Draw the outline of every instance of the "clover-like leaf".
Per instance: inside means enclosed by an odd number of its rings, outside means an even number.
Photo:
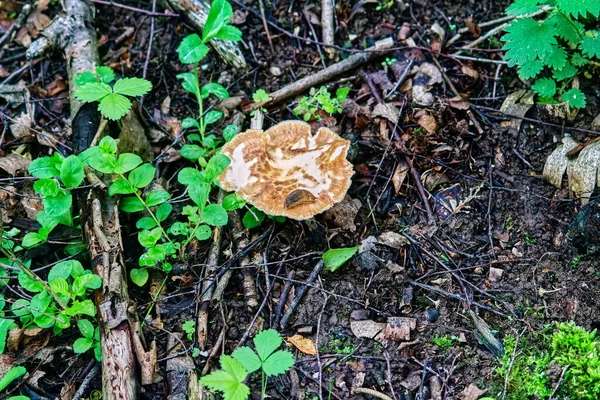
[[[263,362],[262,367],[265,374],[269,376],[276,376],[284,373],[288,371],[294,364],[295,360],[293,356],[289,351],[283,350],[279,350],[268,357],[266,361]]]
[[[130,100],[126,97],[120,94],[113,93],[105,96],[101,99],[99,104],[98,109],[105,117],[111,120],[118,120],[127,114],[131,108],[131,104]]]
[[[235,359],[239,361],[249,373],[256,371],[261,367],[262,363],[258,356],[253,350],[246,346],[242,346],[235,350],[231,355]]]
[[[113,88],[114,93],[132,97],[141,96],[146,94],[152,89],[152,84],[148,80],[141,78],[137,78],[127,78],[119,79],[115,84]]]

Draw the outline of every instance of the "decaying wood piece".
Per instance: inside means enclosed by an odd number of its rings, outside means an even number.
[[[189,22],[196,30],[201,31],[206,22],[210,8],[209,4],[202,0],[166,0],[166,2],[174,8],[178,12],[186,17]],[[209,42],[210,44],[220,57],[229,65],[239,69],[245,69],[247,66],[245,59],[239,47],[234,42],[215,39]]]
[[[354,54],[344,60],[330,66],[314,74],[296,81],[274,92],[269,95],[270,99],[267,101],[253,104],[252,108],[257,109],[267,104],[278,103],[337,77],[342,74],[359,66],[366,63],[373,58],[384,54],[386,50],[391,49],[394,45],[393,38],[387,38],[376,42],[374,46],[368,49],[364,52]]]
[[[335,26],[334,22],[335,8],[335,0],[322,0],[321,11],[321,16],[322,38],[323,43],[327,45],[334,45]],[[337,50],[331,47],[325,47],[324,50],[327,54],[330,59],[336,58]]]
[[[169,392],[167,400],[200,400],[201,396],[199,380],[195,371],[195,365],[190,355],[186,353],[169,359],[166,364],[166,369]],[[168,356],[173,356],[185,350],[183,347],[180,334],[173,333],[169,335],[167,345],[169,352]]]

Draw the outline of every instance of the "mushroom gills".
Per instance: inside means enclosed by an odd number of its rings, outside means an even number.
[[[286,209],[298,206],[303,204],[312,203],[318,199],[310,191],[303,189],[297,189],[293,191],[285,198],[284,205]]]

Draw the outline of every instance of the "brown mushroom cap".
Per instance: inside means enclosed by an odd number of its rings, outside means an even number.
[[[341,200],[350,186],[353,173],[352,165],[346,159],[350,143],[327,128],[321,128],[312,136],[310,125],[300,121],[284,121],[265,131],[257,130],[249,130],[236,136],[222,148],[222,153],[230,159],[231,163],[218,178],[222,188],[227,191],[234,191],[241,197],[265,213],[276,216],[284,216],[298,220],[305,220],[328,209]]]

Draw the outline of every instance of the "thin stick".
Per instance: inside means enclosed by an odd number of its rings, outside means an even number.
[[[503,24],[498,26],[494,28],[489,31],[484,35],[479,37],[479,38],[464,46],[463,45],[463,49],[471,49],[486,40],[490,37],[494,35],[501,30],[509,26],[509,23],[505,23]],[[460,50],[455,53],[456,54],[461,54],[461,53],[466,50]]]
[[[275,311],[273,322],[274,327],[278,326],[280,321],[282,312],[290,292],[294,275],[294,270],[288,272],[287,278],[285,281],[284,286],[278,301],[277,307]]]
[[[161,13],[153,11],[149,11],[142,9],[113,2],[114,1],[94,0],[90,0],[90,2],[103,5],[112,6],[130,11],[141,13],[149,16],[156,17],[179,17],[179,14],[171,13]]]
[[[335,5],[335,0],[322,0],[321,5],[321,14],[322,40],[324,44],[330,45],[334,44],[335,29],[334,25]],[[332,59],[335,57],[336,53],[335,49],[329,47],[325,47],[325,51],[330,59]]]
[[[392,398],[382,393],[372,389],[366,388],[358,387],[352,389],[351,392],[353,395],[356,394],[364,394],[384,400],[393,400]]]
[[[306,281],[303,286],[302,286],[296,290],[296,295],[293,301],[283,317],[280,324],[281,328],[285,328],[288,322],[296,308],[300,303],[304,294],[308,291],[309,285],[313,283],[324,267],[324,263],[321,259],[316,265]]]
[[[259,0],[259,7],[264,29],[266,34],[269,45],[272,52],[274,55],[275,51],[272,42],[270,33],[269,31],[267,22],[265,14],[264,0]]]

